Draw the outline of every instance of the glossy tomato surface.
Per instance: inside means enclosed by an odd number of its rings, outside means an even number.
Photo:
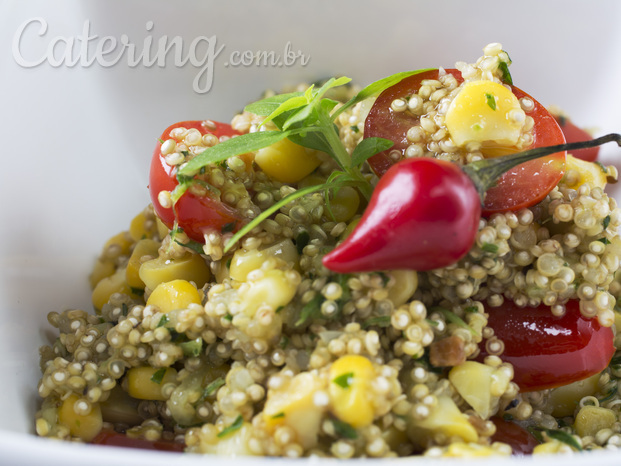
[[[98,445],[112,446],[121,447],[173,452],[184,452],[185,444],[165,440],[151,441],[139,438],[131,438],[124,434],[109,430],[102,430],[93,440],[91,443]]]
[[[581,315],[578,300],[569,301],[566,306],[566,312],[561,318],[552,315],[549,307],[542,305],[536,308],[520,308],[507,300],[501,307],[485,309],[489,314],[488,325],[494,329],[494,334],[504,342],[505,347],[500,359],[512,364],[515,372],[514,379],[522,391],[533,391],[562,386],[588,377],[598,373],[606,368],[615,352],[613,344],[613,332],[611,328],[601,326],[596,319],[587,319]],[[481,358],[485,356],[485,350],[482,345]]]
[[[483,211],[484,216],[498,212],[515,211],[538,203],[556,186],[564,174],[565,164],[565,151],[522,164],[510,170],[501,177],[496,185],[487,191]],[[426,79],[438,79],[439,70],[429,70],[404,79],[380,94],[369,113],[365,122],[365,137],[381,137],[394,141],[393,148],[371,157],[369,162],[375,173],[382,176],[395,161],[389,156],[390,150],[397,150],[404,154],[409,144],[406,135],[409,128],[418,124],[420,119],[408,112],[394,112],[391,108],[391,104],[395,99],[407,97],[419,90],[422,81]],[[518,99],[525,97],[533,100],[534,108],[527,113],[536,121],[533,131],[533,144],[531,148],[565,143],[564,135],[553,117],[537,100],[512,85],[512,91]],[[464,82],[460,72],[454,69],[445,70],[450,73],[460,82]]]
[[[589,133],[583,129],[575,125],[570,119],[561,116],[555,115],[556,120],[563,132],[567,142],[576,142],[585,141],[593,139]],[[592,148],[581,149],[570,152],[572,155],[577,158],[588,161],[596,161],[599,153],[599,147],[594,147]]]
[[[494,417],[490,419],[496,425],[496,433],[491,437],[492,441],[497,441],[511,445],[513,456],[523,456],[532,454],[534,449],[539,443],[535,437],[529,432],[518,424],[509,420],[506,420],[501,417]]]
[[[173,191],[178,184],[176,176],[177,169],[167,163],[161,152],[162,143],[158,141],[153,154],[150,168],[149,183],[150,196],[156,214],[168,228],[173,229],[176,220],[178,225],[192,240],[204,243],[204,232],[209,230],[228,231],[235,231],[243,225],[242,217],[235,209],[221,202],[215,194],[200,196],[196,195],[189,190],[182,195],[173,208],[165,208],[158,202],[158,196],[161,191]],[[171,139],[171,130],[181,127],[188,129],[195,128],[203,134],[211,133],[219,138],[223,136],[231,137],[240,134],[227,124],[216,122],[205,125],[203,121],[184,121],[172,125],[165,130],[160,138],[162,142]]]

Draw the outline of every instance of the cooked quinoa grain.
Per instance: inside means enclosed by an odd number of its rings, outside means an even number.
[[[75,441],[100,443],[102,435],[121,435],[194,453],[296,457],[361,457],[510,455],[515,447],[498,437],[501,417],[535,434],[535,454],[621,447],[621,365],[617,355],[604,370],[576,383],[536,390],[519,390],[515,367],[504,359],[508,346],[491,324],[490,313],[500,311],[509,303],[525,310],[546,305],[550,318],[563,318],[577,302],[580,318],[615,331],[621,320],[616,304],[621,292],[618,270],[621,265],[621,211],[604,190],[606,181],[616,181],[617,169],[609,166],[605,176],[570,164],[561,181],[539,204],[482,218],[471,251],[448,267],[421,272],[401,270],[338,274],[322,266],[322,257],[349,236],[366,205],[364,190],[350,186],[307,194],[281,206],[275,205],[293,192],[326,182],[339,167],[329,155],[315,150],[305,153],[304,162],[286,172],[252,152],[207,165],[189,191],[196,197],[215,196],[245,224],[274,206],[275,213],[253,227],[241,240],[233,244],[234,227],[206,230],[201,243],[179,228],[168,229],[150,205],[132,220],[128,229],[112,237],[103,247],[90,276],[94,312],[72,309],[48,314],[48,323],[58,331],[56,341],[40,350],[41,379],[37,390],[43,401],[34,421],[37,435]],[[456,63],[464,82],[441,69],[437,79],[423,80],[417,92],[391,102],[391,112],[413,116],[419,123],[406,130],[407,149],[388,153],[391,159],[431,157],[464,165],[490,156],[490,149],[477,141],[463,141],[449,114],[465,85],[488,83],[504,88],[509,57],[500,44],[490,44],[476,63]],[[162,160],[171,167],[181,168],[206,149],[229,139],[182,126],[173,129],[161,143]],[[372,98],[346,109],[334,121],[344,148],[350,155],[361,141]],[[514,153],[533,144],[533,101],[525,97],[514,101],[506,117],[515,130]],[[232,118],[232,129],[244,134],[260,131],[263,117],[245,111]],[[175,192],[163,190],[153,200],[165,209],[175,205]],[[357,92],[353,86],[331,91],[331,98],[344,102]],[[378,177],[365,165],[361,174],[374,185]],[[285,139],[284,152],[302,149]],[[218,124],[205,120],[202,127],[212,131]],[[612,343],[621,348],[618,334]]]

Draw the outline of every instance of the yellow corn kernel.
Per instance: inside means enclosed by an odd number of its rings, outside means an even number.
[[[567,153],[566,162],[566,171],[562,183],[567,187],[573,189],[577,189],[582,185],[587,183],[594,187],[599,187],[604,189],[607,183],[607,176],[606,169],[600,164],[579,159]]]
[[[183,257],[178,259],[173,259],[162,257],[147,261],[140,266],[139,273],[140,278],[151,291],[156,288],[159,284],[177,279],[181,279],[194,282],[200,288],[209,281],[211,274],[209,267],[205,260],[199,255],[190,253]]]
[[[329,206],[333,219],[337,222],[347,222],[355,216],[358,210],[360,203],[360,198],[356,189],[349,186],[343,186],[337,190],[330,202]]]
[[[365,357],[357,355],[347,355],[339,358],[332,364],[329,374],[330,383],[328,391],[330,398],[332,412],[341,420],[356,428],[368,426],[373,421],[375,414],[373,404],[373,396],[371,388],[372,381],[377,377],[375,369],[370,360]]]
[[[393,304],[395,308],[408,301],[412,297],[416,290],[418,285],[418,279],[417,272],[412,270],[397,270],[389,272],[395,280],[394,285],[389,289],[388,294],[389,292],[388,298]]]
[[[103,424],[102,416],[100,407],[98,403],[90,403],[74,394],[72,394],[64,400],[58,411],[58,420],[60,424],[66,426],[69,430],[71,435],[79,438],[86,442],[90,441],[101,431]],[[88,406],[90,404],[90,411],[86,414],[78,414],[76,411]]]
[[[109,301],[111,295],[115,293],[121,293],[129,295],[132,295],[132,290],[126,282],[126,278],[125,267],[117,270],[114,274],[99,281],[92,292],[92,301],[96,310],[101,310],[105,304]]]
[[[146,366],[144,367],[135,367],[128,370],[126,375],[128,383],[127,389],[130,396],[134,398],[144,400],[163,401],[167,399],[162,393],[162,387],[168,383],[173,383],[176,381],[177,371],[172,368],[158,368]],[[161,371],[164,371],[163,376]]]
[[[239,281],[245,281],[249,272],[261,268],[261,266],[268,258],[273,257],[281,259],[286,263],[292,263],[297,266],[299,255],[296,248],[290,239],[285,239],[265,248],[249,250],[240,249],[236,250],[230,264],[230,278]]]
[[[145,285],[139,275],[140,266],[145,262],[142,258],[151,256],[158,257],[158,250],[160,246],[160,242],[150,239],[140,239],[136,244],[129,259],[126,270],[126,282],[131,288],[144,289]]]
[[[258,150],[255,156],[255,161],[262,171],[275,180],[285,183],[294,183],[299,181],[314,171],[320,162],[316,151],[308,149],[294,143],[287,139],[284,139],[280,141],[262,149]]]
[[[496,412],[500,396],[506,391],[511,380],[505,371],[474,361],[467,361],[452,368],[449,373],[448,378],[462,397],[482,418],[486,419]]]
[[[149,297],[146,304],[155,306],[160,312],[165,313],[178,309],[185,309],[191,304],[201,304],[202,300],[200,293],[194,285],[187,281],[178,279],[159,284],[153,291]]]
[[[577,406],[583,397],[595,394],[599,388],[599,383],[600,374],[596,374],[588,378],[550,390],[548,405],[552,407],[552,416],[559,418],[573,415]]]
[[[611,410],[603,407],[587,405],[587,406],[582,407],[576,416],[574,423],[575,432],[581,437],[590,436],[595,436],[601,429],[611,429],[617,420],[615,413]]]
[[[317,436],[323,414],[323,405],[318,406],[314,402],[314,395],[325,388],[318,376],[308,372],[303,372],[288,380],[277,388],[272,388],[268,390],[266,403],[262,415],[267,431],[273,433],[279,425],[286,425],[295,431],[299,442],[306,448],[310,448],[317,443]]]
[[[501,84],[493,81],[482,80],[465,83],[448,108],[445,119],[445,124],[454,143],[458,146],[463,146],[470,142],[490,143],[494,146],[503,146],[508,147],[515,146],[521,134],[525,121],[525,114],[520,105],[519,101],[512,92]]]
[[[115,273],[116,269],[115,264],[111,261],[104,260],[98,259],[95,264],[91,273],[89,277],[89,282],[92,290],[103,279],[109,277]]]
[[[574,450],[569,445],[563,442],[556,440],[550,440],[543,443],[536,445],[533,450],[533,454],[536,455],[544,454],[545,455],[551,454],[566,453]]]
[[[502,452],[489,446],[472,443],[456,442],[449,445],[442,456],[445,457],[473,458],[480,457],[496,456],[503,453]],[[508,449],[504,456],[510,456]]]
[[[153,222],[147,230],[147,223],[146,225],[147,218],[144,212],[141,212],[133,218],[130,223],[129,230],[129,234],[134,241],[137,242],[142,239],[152,239],[158,231],[157,223]]]
[[[426,440],[438,434],[442,435],[448,440],[455,438],[459,438],[465,442],[477,442],[478,438],[478,434],[473,425],[468,422],[467,415],[461,412],[450,397],[442,395],[437,397],[437,403],[435,407],[430,408],[431,410],[428,417],[421,419],[416,419],[412,418],[408,427],[408,435],[411,440],[421,445],[425,444]]]
[[[106,258],[110,260],[123,255],[129,255],[132,246],[134,242],[128,232],[124,231],[117,234],[110,238],[105,244],[103,248],[103,252],[105,250]]]
[[[297,283],[293,283],[287,276],[285,271],[278,269],[272,269],[265,272],[263,276],[256,280],[246,281],[249,287],[240,293],[243,308],[247,315],[253,316],[259,307],[264,306],[268,306],[275,310],[282,306],[286,305],[294,298],[297,287]]]

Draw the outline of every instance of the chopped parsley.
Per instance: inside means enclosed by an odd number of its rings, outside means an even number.
[[[217,434],[217,437],[220,438],[224,437],[238,430],[242,427],[243,423],[243,418],[240,414],[232,424],[227,427]]]
[[[150,380],[155,383],[157,384],[161,384],[166,372],[166,368],[160,368],[153,374]]]
[[[497,245],[493,243],[484,243],[481,248],[483,251],[495,254],[497,254],[499,249],[498,245]]]
[[[168,315],[166,314],[164,314],[160,319],[157,325],[157,329],[158,328],[162,327],[169,323],[170,320]]]
[[[387,327],[390,325],[391,321],[391,316],[379,316],[370,318],[363,322],[362,327],[365,329],[372,326],[377,326],[382,328]]]
[[[489,107],[493,110],[497,110],[497,106],[495,96],[489,93],[485,93],[486,102]]]
[[[349,424],[335,418],[331,420],[336,434],[340,437],[348,439],[354,439],[358,438],[356,430]]]
[[[610,215],[607,215],[603,220],[602,222],[604,230],[605,229],[607,229],[609,225],[611,220]]]
[[[206,398],[214,394],[217,390],[219,388],[225,384],[225,379],[222,377],[218,377],[213,381],[206,386],[203,391],[201,395],[200,400],[202,401]]]
[[[333,382],[342,388],[345,389],[349,388],[351,384],[354,377],[354,373],[353,372],[350,372],[342,374],[341,375],[333,379]]]

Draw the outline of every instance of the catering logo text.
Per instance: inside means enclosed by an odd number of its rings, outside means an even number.
[[[201,94],[208,93],[213,84],[216,60],[224,60],[223,67],[279,67],[306,66],[311,58],[300,50],[295,50],[290,42],[285,43],[281,51],[249,50],[236,50],[225,54],[225,44],[219,43],[216,36],[198,36],[189,40],[185,37],[164,35],[153,37],[154,21],[148,21],[145,27],[147,33],[141,43],[133,42],[127,34],[118,36],[101,36],[92,33],[90,20],[84,21],[81,33],[73,36],[59,36],[48,37],[48,22],[39,16],[24,21],[15,32],[12,44],[12,52],[14,59],[19,66],[26,68],[33,68],[46,65],[54,67],[90,67],[94,65],[107,68],[122,63],[130,67],[156,67],[164,68],[171,65],[178,68],[190,66],[197,70],[192,85],[194,92]]]

